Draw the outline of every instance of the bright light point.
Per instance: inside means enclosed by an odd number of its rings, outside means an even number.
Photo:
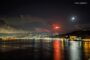
[[[61,28],[57,26],[54,28],[58,29]]]
[[[72,21],[76,20],[75,19],[75,17],[72,17]]]
[[[56,26],[55,25],[54,30],[60,30],[60,26]]]
[[[72,22],[76,22],[77,18],[77,16],[72,16],[74,17],[71,17],[70,21]]]
[[[55,23],[53,24],[52,25],[52,31],[56,33],[60,31],[61,31],[61,27],[60,24],[56,23]]]

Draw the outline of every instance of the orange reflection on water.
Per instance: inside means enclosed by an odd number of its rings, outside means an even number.
[[[61,41],[57,40],[54,40],[53,44],[54,50],[54,60],[62,60],[62,45]]]
[[[84,49],[85,59],[89,59],[90,57],[90,41],[84,41]]]

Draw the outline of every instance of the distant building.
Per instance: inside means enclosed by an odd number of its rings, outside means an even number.
[[[83,30],[85,31],[80,30],[78,31],[76,31],[65,34],[60,35],[60,37],[67,38],[69,38],[71,36],[81,37],[83,39],[90,39],[90,31],[88,30]]]

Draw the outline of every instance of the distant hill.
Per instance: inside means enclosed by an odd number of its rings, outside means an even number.
[[[90,36],[90,30],[79,30],[75,31],[68,33],[60,35],[61,37],[70,36],[78,36],[85,37]]]

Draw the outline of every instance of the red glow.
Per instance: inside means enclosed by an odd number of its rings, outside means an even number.
[[[61,28],[59,24],[52,24],[53,31],[58,32],[59,32]]]
[[[55,29],[59,29],[61,27],[57,26],[56,25]]]

